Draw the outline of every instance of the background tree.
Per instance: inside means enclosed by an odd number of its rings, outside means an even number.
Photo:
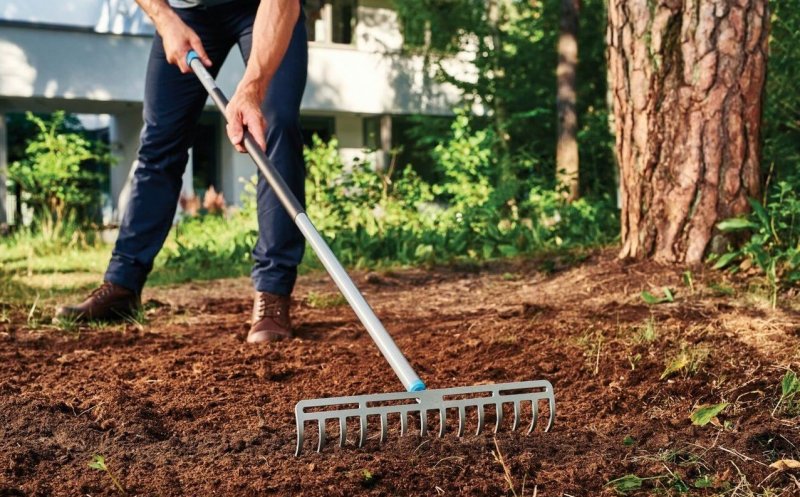
[[[527,196],[530,178],[550,188],[556,185],[556,161],[558,114],[553,104],[557,100],[555,48],[558,44],[562,0],[545,0],[530,2],[506,0],[476,1],[472,0],[396,0],[395,4],[401,21],[406,51],[423,55],[428,64],[436,69],[438,79],[451,83],[460,90],[465,107],[475,112],[469,114],[470,130],[490,132],[493,166],[500,204],[503,198]],[[605,6],[603,0],[583,0],[580,20],[576,15],[570,22],[580,22],[577,44],[586,48],[580,62],[572,68],[581,84],[574,92],[575,125],[569,129],[586,147],[581,150],[583,173],[579,178],[579,190],[583,195],[601,196],[613,191],[613,159],[606,107],[606,75],[600,68],[604,63]],[[434,135],[441,144],[450,138],[440,125],[421,120],[417,134],[422,142]],[[463,65],[452,65],[453,58],[468,60],[472,68],[464,78]]]
[[[621,219],[622,257],[653,257],[659,261],[695,263],[701,261],[709,247],[714,251],[724,249],[724,239],[714,228],[719,221],[748,211],[748,197],[758,197],[760,189],[759,167],[762,96],[765,79],[769,22],[767,0],[741,0],[733,3],[708,0],[672,0],[640,1],[612,0],[609,5],[607,38],[609,70],[616,140],[616,154],[620,165],[622,206]]]
[[[557,51],[558,55],[557,78],[557,95],[558,135],[556,153],[556,162],[557,176],[560,188],[564,191],[569,202],[575,200],[579,194],[579,156],[577,136],[578,127],[576,103],[577,96],[576,81],[576,76],[578,61],[578,30],[580,6],[580,0],[561,0],[561,17]]]

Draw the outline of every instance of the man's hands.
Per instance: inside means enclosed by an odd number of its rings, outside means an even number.
[[[242,81],[227,106],[225,114],[228,123],[226,127],[228,136],[231,142],[239,152],[246,152],[244,145],[244,134],[245,128],[251,133],[262,151],[266,150],[265,132],[266,128],[266,122],[261,111],[261,106],[264,96],[264,90],[259,83],[248,83]]]
[[[263,99],[271,80],[284,56],[300,14],[300,2],[296,0],[274,0],[260,2],[253,27],[253,44],[245,73],[226,110],[228,136],[238,151],[244,152],[244,129],[249,130],[262,150],[266,150],[265,137],[266,123],[260,108]],[[182,73],[188,73],[192,70],[186,62],[186,54],[193,49],[207,68],[213,65],[206,52],[198,35],[178,17],[166,0],[135,0],[153,21],[162,39],[167,61],[179,67]]]
[[[212,63],[206,52],[198,35],[180,19],[176,15],[166,19],[159,29],[162,39],[167,61],[171,64],[178,66],[181,72],[185,74],[192,71],[186,61],[186,55],[190,50],[194,50],[199,56],[201,61],[206,67],[210,67]]]

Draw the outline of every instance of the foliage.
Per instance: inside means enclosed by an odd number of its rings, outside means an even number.
[[[661,290],[663,291],[663,297],[658,297],[654,295],[647,291],[642,291],[640,295],[645,302],[650,305],[654,305],[664,303],[670,303],[674,302],[674,297],[672,292],[669,288],[665,287]]]
[[[695,346],[691,346],[683,344],[677,354],[667,361],[665,369],[659,379],[665,379],[677,374],[681,373],[688,376],[697,373],[709,354],[709,350],[703,347]]]
[[[699,426],[704,426],[710,422],[718,415],[730,405],[724,402],[712,405],[702,405],[693,411],[690,417],[693,424]]]
[[[718,224],[718,228],[723,232],[733,233],[743,231],[750,233],[749,238],[740,248],[731,248],[720,256],[711,258],[715,261],[715,268],[720,269],[730,266],[736,271],[742,266],[732,266],[734,262],[748,261],[755,264],[765,275],[770,289],[772,306],[776,307],[778,291],[783,287],[797,284],[800,280],[800,198],[794,181],[780,181],[772,188],[765,206],[750,198],[752,211],[748,217],[727,219]]]
[[[172,238],[165,246],[161,256],[164,268],[168,270],[178,270],[191,267],[193,272],[217,272],[221,275],[236,276],[247,274],[250,266],[250,255],[258,236],[255,220],[251,213],[240,211],[225,217],[217,215],[210,215],[183,218],[175,227]]]
[[[453,123],[453,138],[436,147],[445,180],[435,185],[424,182],[410,166],[398,171],[395,162],[385,171],[377,171],[367,162],[358,160],[346,165],[338,152],[336,140],[326,143],[316,138],[313,147],[306,150],[307,175],[306,182],[308,214],[344,265],[363,267],[390,264],[412,264],[512,257],[546,249],[600,244],[612,241],[616,233],[616,210],[610,200],[592,202],[583,199],[571,204],[564,203],[559,193],[531,181],[520,183],[529,193],[521,203],[503,193],[503,188],[493,187],[492,159],[485,146],[486,131],[473,132],[463,117]],[[255,216],[254,188],[252,182],[247,185],[243,209],[223,217],[204,216],[182,221],[165,256],[167,267],[194,266],[202,268],[228,264],[243,269],[257,236]]]
[[[13,233],[7,238],[3,240],[3,245],[9,247],[19,247],[26,248],[27,256],[39,256],[56,255],[66,250],[73,249],[85,249],[98,246],[100,240],[96,230],[90,229],[77,221],[78,217],[73,210],[60,220],[48,215],[37,218],[34,226],[21,228]]]
[[[792,370],[788,370],[782,379],[780,386],[781,388],[781,396],[773,411],[773,416],[780,408],[785,413],[791,415],[796,415],[800,414],[800,400],[796,399],[800,391],[800,380]]]
[[[515,180],[528,178],[532,175],[545,184],[553,182],[555,170],[556,100],[555,68],[557,60],[556,48],[559,25],[559,1],[534,2],[449,0],[395,0],[407,51],[424,55],[424,60],[434,69],[439,80],[452,84],[460,91],[464,105],[472,112],[465,114],[474,130],[487,132],[484,138],[493,158],[493,170],[512,196],[525,195],[524,188],[515,189]],[[599,0],[582,1],[579,35],[581,55],[578,68],[578,111],[583,193],[599,197],[614,190],[612,143],[606,108],[606,75],[597,67],[604,67],[605,5]],[[424,140],[435,133],[434,128],[417,134]]]
[[[91,462],[88,463],[88,467],[95,470],[105,472],[109,477],[114,485],[121,494],[126,495],[126,491],[125,490],[116,476],[112,473],[108,467],[105,462],[105,458],[101,455],[94,455]]]
[[[28,141],[25,151],[25,157],[11,164],[8,171],[10,180],[21,188],[24,202],[34,209],[35,216],[40,222],[48,217],[58,225],[72,215],[74,220],[84,222],[91,210],[98,205],[100,193],[99,183],[105,176],[93,170],[91,166],[111,165],[111,156],[100,142],[90,140],[79,133],[65,130],[66,116],[64,112],[55,112],[49,120],[28,112],[27,119],[36,127],[36,136]]]
[[[794,178],[800,178],[800,105],[797,98],[797,82],[800,78],[800,11],[796,2],[788,2],[773,0],[769,2],[772,13],[771,17],[768,74],[766,82],[763,127],[764,146],[763,151],[764,172],[770,174],[772,182]]]
[[[341,293],[320,293],[312,291],[308,293],[306,301],[309,306],[316,309],[326,309],[338,307],[345,305],[347,305],[347,301]]]
[[[630,474],[610,481],[605,484],[615,490],[618,494],[625,494],[632,491],[641,489],[644,482],[652,478],[641,478],[634,474]]]

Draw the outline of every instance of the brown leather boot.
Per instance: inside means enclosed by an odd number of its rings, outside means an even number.
[[[290,297],[272,294],[267,292],[257,292],[255,296],[252,317],[252,323],[247,338],[247,343],[259,343],[279,340],[292,337],[290,313]]]
[[[56,321],[62,320],[76,322],[82,322],[98,320],[110,321],[121,320],[134,315],[141,309],[140,296],[128,289],[109,282],[104,282],[101,286],[92,291],[86,300],[76,306],[63,306],[58,309],[55,317]]]

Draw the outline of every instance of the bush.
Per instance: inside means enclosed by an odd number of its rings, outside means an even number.
[[[344,265],[359,267],[399,264],[403,265],[464,260],[482,260],[528,254],[541,250],[607,243],[616,237],[617,215],[613,202],[606,198],[565,203],[561,194],[532,180],[514,185],[513,189],[491,186],[496,181],[492,155],[485,148],[490,131],[471,131],[467,120],[462,117],[454,121],[452,139],[437,146],[438,164],[445,179],[439,184],[431,185],[421,179],[409,165],[397,172],[395,162],[385,171],[377,171],[366,161],[344,164],[333,140],[327,144],[316,138],[305,154],[308,171],[306,182],[308,214]],[[183,221],[176,230],[174,247],[167,252],[166,266],[171,267],[191,265],[208,268],[227,264],[241,271],[242,264],[250,260],[250,252],[257,236],[255,214],[255,188],[252,180],[247,186],[243,209],[225,218],[208,216]],[[519,202],[512,192],[527,190],[527,196]]]
[[[49,120],[27,112],[27,118],[35,127],[37,135],[26,144],[25,157],[11,164],[8,171],[9,179],[21,188],[23,201],[33,209],[35,218],[39,225],[53,223],[56,228],[68,219],[77,224],[88,224],[89,214],[99,204],[100,192],[100,181],[104,179],[104,174],[94,171],[92,167],[111,165],[113,161],[102,143],[88,139],[78,132],[65,130],[66,117],[64,112],[55,112]]]
[[[749,239],[738,249],[732,248],[720,256],[711,258],[716,261],[714,268],[721,269],[737,263],[753,264],[760,269],[765,276],[770,289],[772,307],[777,306],[777,297],[779,289],[800,283],[800,198],[796,189],[797,182],[790,179],[786,181],[779,181],[771,189],[765,206],[753,199],[749,199],[753,211],[748,217],[728,219],[718,224],[718,228],[724,232],[735,232],[744,231],[749,233]],[[734,271],[739,270],[740,266],[733,266]]]

